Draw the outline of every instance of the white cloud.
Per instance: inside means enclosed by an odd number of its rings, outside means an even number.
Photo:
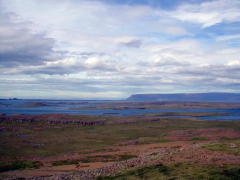
[[[219,36],[215,39],[218,41],[225,41],[237,39],[240,39],[240,34],[233,34],[235,35],[231,35]]]
[[[32,22],[27,24],[23,23],[17,24],[17,29],[29,29],[25,32],[31,35],[21,36],[16,35],[14,28],[6,28],[0,25],[0,34],[1,40],[5,39],[9,44],[6,48],[18,49],[18,45],[25,41],[27,45],[35,47],[33,51],[39,52],[41,45],[64,52],[53,61],[49,61],[38,64],[31,63],[12,68],[0,67],[1,72],[4,76],[0,89],[14,89],[18,85],[23,89],[20,93],[26,92],[28,87],[33,86],[37,92],[38,87],[50,97],[49,91],[57,95],[63,95],[72,94],[72,97],[103,96],[107,93],[112,97],[121,97],[130,93],[141,92],[170,92],[183,91],[187,88],[197,91],[201,87],[206,89],[220,89],[229,84],[229,88],[235,89],[240,87],[234,84],[240,75],[237,71],[239,67],[240,47],[231,47],[224,41],[236,38],[240,35],[233,35],[214,37],[213,41],[203,41],[198,38],[204,29],[199,28],[195,33],[196,23],[205,28],[223,22],[239,22],[239,2],[235,0],[230,1],[218,0],[195,4],[188,4],[182,5],[173,10],[166,10],[144,6],[135,6],[108,4],[98,1],[50,0],[44,0],[40,2],[36,0],[2,0],[5,11],[12,11],[17,14],[18,20]],[[55,45],[42,43],[41,39],[47,39],[51,37]],[[39,41],[34,41],[35,35],[39,35],[43,30],[45,34],[41,36]],[[24,76],[18,84],[19,75]],[[13,40],[12,36],[17,36],[16,41]],[[25,40],[20,42],[17,38]],[[16,46],[10,46],[12,42]]]
[[[223,22],[239,22],[240,20],[240,10],[239,12],[240,6],[240,1],[238,0],[216,0],[214,1],[204,2],[200,4],[189,4],[183,5],[173,12],[171,12],[171,15],[176,18],[180,20],[193,23],[197,23],[201,25],[204,28]]]
[[[21,18],[34,22],[33,27],[37,32],[40,29],[47,31],[49,35],[57,40],[59,47],[63,47],[67,42],[68,48],[81,48],[87,51],[86,47],[91,45],[92,51],[103,49],[112,49],[113,45],[110,40],[116,38],[126,36],[137,36],[137,38],[142,38],[138,36],[144,36],[150,33],[165,33],[171,35],[184,35],[188,34],[187,30],[170,17],[163,11],[158,9],[154,9],[147,6],[110,5],[95,1],[69,1],[65,0],[61,1],[51,0],[53,1],[42,0],[40,4],[37,0],[25,0],[24,2],[17,0],[9,0],[2,3],[7,10],[16,12]]]
[[[229,66],[240,66],[240,60],[232,60],[234,61],[230,61],[226,64]]]

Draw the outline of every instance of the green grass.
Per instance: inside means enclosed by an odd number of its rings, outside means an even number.
[[[161,164],[142,168],[128,171],[125,172],[111,177],[98,177],[97,180],[236,180],[240,179],[240,168],[236,166],[231,165],[227,166],[202,165],[196,164],[182,163],[179,163],[175,164],[165,165]]]
[[[162,143],[171,142],[171,140],[169,140],[163,137],[165,135],[162,135],[162,137],[143,137],[138,139],[139,143],[141,144],[156,143]]]
[[[54,161],[52,162],[52,166],[58,166],[67,165],[78,164],[79,162],[79,160],[73,159],[67,159],[69,160],[64,160]]]
[[[227,153],[236,155],[240,155],[240,142],[238,139],[237,141],[233,141],[221,143],[212,143],[204,145],[201,147],[212,151],[218,151]]]
[[[119,155],[119,161],[127,160],[130,159],[135,158],[138,156],[125,154],[123,155]]]
[[[143,138],[147,138],[143,143],[166,142],[169,140],[165,138],[166,134],[175,130],[185,130],[205,128],[234,128],[240,131],[240,122],[228,121],[192,121],[176,119],[167,120],[163,119],[155,122],[140,122],[131,124],[105,125],[101,126],[81,127],[73,125],[62,125],[52,126],[42,123],[26,123],[20,124],[16,123],[0,124],[1,127],[12,128],[15,130],[3,131],[0,132],[0,157],[5,157],[13,159],[16,158],[28,157],[34,155],[42,157],[60,155],[69,152],[86,152],[86,150],[92,151],[96,150],[125,141],[137,140]],[[117,116],[108,119],[113,122],[118,120]],[[131,117],[130,120],[138,120],[137,117]],[[45,144],[42,146],[35,146],[34,143],[39,144]],[[43,129],[36,132],[35,128]],[[140,117],[139,120],[140,120],[144,117]]]
[[[43,165],[38,161],[34,161],[20,160],[15,160],[17,161],[5,162],[0,162],[0,172],[10,171],[15,170],[32,169],[37,169],[41,166]]]
[[[192,141],[204,141],[208,140],[208,138],[200,137],[195,137],[190,140]]]

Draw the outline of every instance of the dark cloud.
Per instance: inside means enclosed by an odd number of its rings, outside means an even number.
[[[66,66],[55,65],[53,66],[46,67],[42,66],[44,67],[39,67],[32,69],[27,68],[22,71],[21,73],[26,74],[39,74],[56,75],[61,75],[75,73],[83,71],[84,67],[80,66],[70,66],[66,67]]]
[[[58,75],[71,74],[83,72],[92,73],[101,72],[99,73],[106,72],[116,72],[118,71],[118,67],[116,63],[105,53],[91,52],[69,52],[66,54],[64,54],[64,58],[60,59],[59,60],[52,63],[37,66],[31,67],[26,67],[16,73],[29,74],[39,74]]]
[[[45,61],[53,60],[57,53],[53,51],[54,40],[50,38],[46,37],[46,35],[42,33],[33,33],[28,29],[29,23],[25,22],[19,22],[18,18],[15,14],[7,13],[0,12],[0,65],[3,66],[8,67],[22,65],[32,65],[41,64]]]
[[[190,76],[200,76],[205,77],[205,76],[209,77],[213,77],[215,78],[219,77],[233,79],[239,79],[240,77],[240,66],[238,65],[231,66],[222,64],[223,65],[217,65],[199,66],[194,66],[184,67],[176,72],[178,74]]]
[[[137,48],[141,47],[142,43],[143,42],[139,39],[135,39],[125,42],[121,42],[120,44],[128,47]]]

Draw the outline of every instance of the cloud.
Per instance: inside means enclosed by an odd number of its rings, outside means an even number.
[[[172,16],[182,21],[201,24],[200,25],[204,28],[206,28],[214,25],[220,23],[224,22],[228,23],[235,22],[239,22],[240,20],[240,10],[239,12],[240,5],[240,1],[238,0],[215,0],[213,1],[205,2],[198,4],[186,4],[179,7],[178,7],[176,11],[174,11],[170,12]]]
[[[15,69],[15,74],[17,73],[30,74],[44,74],[53,75],[60,74],[58,75],[71,74],[85,72],[113,72],[118,71],[119,62],[118,64],[111,56],[107,54],[94,52],[72,53],[69,52],[63,56],[65,57],[54,61],[50,61],[41,65],[28,66],[24,66],[20,67],[17,69]],[[14,72],[9,71],[12,73]]]
[[[197,92],[201,90],[206,91],[207,89],[218,90],[228,87],[228,90],[233,90],[239,87],[237,80],[240,76],[239,59],[239,49],[222,47],[222,50],[218,46],[210,51],[201,46],[197,41],[190,39],[185,39],[169,43],[165,43],[154,45],[143,46],[138,49],[135,48],[129,51],[119,51],[118,53],[96,52],[76,52],[68,53],[65,58],[53,61],[40,65],[15,68],[15,75],[21,74],[25,76],[31,75],[37,78],[32,84],[37,87],[37,84],[45,84],[54,83],[48,86],[50,92],[55,88],[62,89],[59,87],[68,86],[68,92],[82,91],[83,94],[89,90],[101,93],[109,91],[119,92],[119,97],[127,93],[142,92],[162,92],[166,91],[177,92],[188,88]],[[131,55],[137,55],[142,61],[131,61]],[[134,50],[143,52],[143,54],[134,52]],[[123,58],[120,62],[119,57]],[[195,87],[196,83],[199,86]],[[213,43],[211,46],[214,47]]]
[[[0,91],[18,94],[31,95],[41,94],[50,97],[51,93],[67,97],[93,96],[100,96],[125,97],[132,93],[183,92],[191,91],[195,92],[213,90],[221,90],[238,91],[240,75],[239,61],[240,49],[236,42],[234,47],[230,44],[238,37],[238,24],[231,24],[239,21],[239,1],[216,0],[206,1],[184,1],[170,9],[163,9],[159,6],[154,7],[144,3],[139,4],[117,3],[108,3],[108,1],[66,0],[43,0],[39,2],[35,0],[25,0],[21,2],[17,0],[3,0],[3,9],[14,14],[0,12],[0,85]],[[33,88],[32,93],[27,89]],[[231,27],[236,29],[230,32]],[[220,26],[211,27],[217,24]]]
[[[122,42],[121,44],[126,46],[129,47],[138,48],[142,45],[142,41],[137,39],[136,40],[132,40],[127,42]]]
[[[26,64],[41,64],[45,61],[49,61],[56,56],[53,49],[54,43],[54,39],[46,37],[46,35],[42,33],[32,33],[28,27],[30,23],[19,21],[17,16],[13,14],[0,12],[0,66],[16,66]]]
[[[120,37],[122,38],[118,38],[116,41],[121,45],[132,48],[139,48],[142,44],[142,40],[138,39],[139,38],[129,37]]]
[[[240,39],[240,34],[233,34],[235,35],[231,35],[219,36],[215,39],[218,41],[227,41],[236,39]]]

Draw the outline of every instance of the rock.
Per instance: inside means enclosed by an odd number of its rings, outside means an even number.
[[[228,146],[231,148],[237,148],[237,145],[233,143],[232,143]]]

